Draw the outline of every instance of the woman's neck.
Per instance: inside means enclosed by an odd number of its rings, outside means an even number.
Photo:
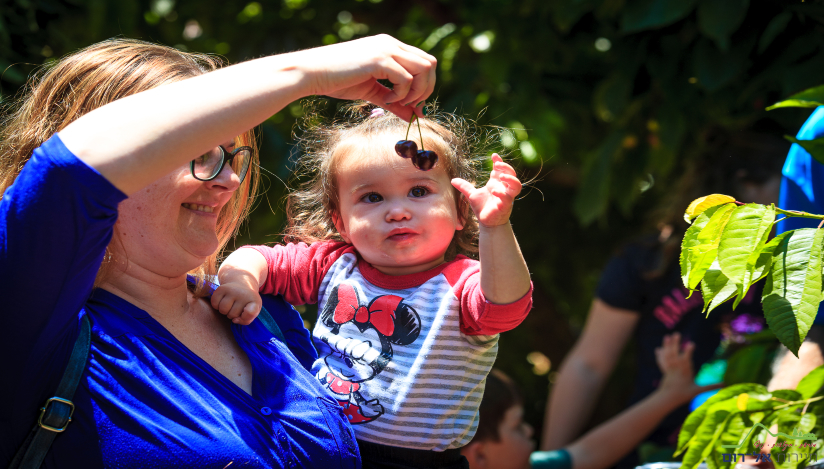
[[[189,310],[191,299],[188,290],[185,273],[175,277],[164,276],[129,262],[127,269],[115,272],[109,279],[102,283],[100,287],[122,298],[145,311],[159,321],[163,319],[174,319],[186,314]]]

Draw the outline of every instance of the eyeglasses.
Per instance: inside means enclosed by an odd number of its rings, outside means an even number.
[[[252,153],[252,148],[248,146],[243,146],[235,149],[229,154],[222,146],[218,146],[190,162],[190,168],[192,176],[196,179],[202,181],[210,181],[216,178],[220,173],[228,161],[232,169],[238,176],[241,184],[242,183],[248,171]]]
[[[423,149],[423,139],[419,121],[418,126],[422,150],[417,150],[417,144],[413,141],[407,139],[412,122],[418,120],[417,115],[413,114],[408,126],[405,140],[398,141],[395,146],[396,153],[403,158],[409,158],[417,169],[427,171],[434,167],[438,160],[438,155],[433,151],[427,151]]]

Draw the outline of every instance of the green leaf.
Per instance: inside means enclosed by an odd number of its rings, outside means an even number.
[[[811,155],[815,159],[819,162],[824,163],[824,137],[811,140],[799,140],[791,136],[784,135],[786,140],[799,145]]]
[[[716,259],[706,272],[701,282],[701,290],[704,303],[704,310],[708,314],[714,309],[721,304],[735,296],[738,290],[738,286],[727,278],[721,271],[718,263]]]
[[[762,53],[786,27],[792,17],[792,13],[788,12],[782,12],[773,18],[769,23],[762,34],[758,44],[758,54]]]
[[[766,108],[767,111],[779,108],[788,107],[793,107],[812,108],[824,105],[824,85],[820,85],[790,96],[790,97],[785,100],[776,103]]]
[[[734,81],[746,68],[748,62],[749,48],[755,41],[738,43],[729,51],[725,52],[719,49],[709,40],[702,38],[695,47],[693,55],[693,65],[694,75],[697,80],[697,84],[710,92],[718,90]]]
[[[696,430],[682,461],[681,469],[694,469],[711,454],[714,448],[715,444],[722,432],[728,419],[731,415],[739,412],[737,405],[734,399],[729,399],[712,404],[708,410],[706,416],[702,421]]]
[[[701,285],[702,296],[704,300],[704,310],[708,314],[719,305],[732,298],[740,291],[739,286],[729,280],[721,271],[717,259],[710,267],[705,274],[702,280]],[[755,283],[768,274],[772,259],[772,255],[775,248],[788,233],[783,233],[772,240],[762,248],[757,260],[753,273],[751,283]],[[770,332],[771,340],[775,340],[775,336]],[[736,300],[736,306],[741,297]]]
[[[755,277],[755,268],[762,249],[765,245],[775,219],[775,210],[773,205],[767,206],[756,204],[746,204],[735,209],[731,215],[722,235],[718,248],[718,260],[721,270],[728,279],[739,286],[739,298],[743,298],[746,294],[752,281]]]
[[[749,0],[726,0],[722,1],[712,0],[702,0],[697,7],[697,11],[698,27],[702,34],[714,40],[721,50],[726,51],[729,49],[729,37],[739,28],[745,17],[749,6]]]
[[[768,359],[768,350],[772,348],[766,344],[757,344],[744,347],[738,350],[728,359],[728,363],[724,377],[724,384],[732,384],[756,381],[761,373],[762,368]]]
[[[806,335],[817,313],[819,304],[822,299],[822,266],[821,259],[824,230],[806,228],[792,231],[775,248],[772,265],[763,293],[763,308],[768,325],[775,333],[779,340],[797,356],[798,348]]]
[[[726,387],[721,389],[715,394],[711,396],[700,406],[688,415],[687,419],[684,422],[679,433],[676,454],[677,455],[684,451],[692,442],[695,439],[696,431],[706,417],[709,410],[714,404],[724,401],[729,400],[734,402],[738,395],[745,393],[763,394],[768,392],[766,388],[762,385],[751,383],[744,383]]]
[[[824,365],[822,365],[809,372],[798,384],[796,390],[801,394],[802,398],[807,399],[812,397],[819,393],[824,385]]]
[[[636,32],[648,29],[659,28],[671,24],[684,18],[691,13],[695,6],[698,0],[632,0],[624,7],[621,19],[621,30],[625,33]]]
[[[726,204],[713,211],[709,220],[697,235],[694,241],[690,240],[691,247],[687,250],[685,262],[682,266],[682,274],[687,267],[686,281],[683,275],[681,280],[685,280],[686,287],[690,290],[694,290],[716,258],[719,248],[719,244],[722,239],[722,235],[729,220],[736,207],[734,204]],[[709,209],[703,213],[710,213]]]
[[[721,445],[737,445],[741,443],[741,439],[746,435],[745,431],[751,426],[751,423],[744,413],[737,412],[729,415],[724,424],[724,427],[718,438],[711,454],[707,461],[709,467],[710,461],[714,461],[712,465],[720,469],[727,469],[736,463],[731,461],[724,462],[723,453],[730,453],[731,449],[721,447]],[[744,423],[749,421],[749,425]]]
[[[712,194],[707,196],[701,197],[692,201],[685,211],[684,218],[688,223],[692,223],[692,220],[708,209],[712,207],[729,203],[735,202],[735,198],[724,194]]]
[[[778,432],[793,435],[796,431],[805,434],[810,432],[815,425],[817,420],[815,415],[808,413],[801,415],[797,413],[795,406],[790,408],[782,409],[777,420]],[[788,438],[780,436],[776,441],[785,442],[794,446],[785,449],[775,445],[772,450],[774,463],[780,469],[795,469],[801,461],[788,457],[785,459],[776,457],[778,453],[808,453],[804,447],[799,447],[803,443],[811,443],[814,441]]]
[[[687,230],[682,241],[680,256],[679,261],[681,268],[682,281],[685,287],[689,288],[689,275],[693,269],[692,258],[690,254],[692,248],[696,247],[701,244],[698,236],[708,223],[713,215],[720,209],[720,206],[714,206],[700,213],[693,223]]]

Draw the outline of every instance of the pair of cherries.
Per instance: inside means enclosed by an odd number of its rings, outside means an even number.
[[[438,160],[438,155],[433,151],[428,151],[423,148],[423,140],[419,120],[418,125],[422,150],[418,150],[417,144],[413,141],[407,139],[412,122],[418,120],[417,115],[413,114],[408,127],[405,140],[398,141],[395,146],[396,153],[401,157],[411,159],[412,164],[419,170],[428,171],[434,167]]]

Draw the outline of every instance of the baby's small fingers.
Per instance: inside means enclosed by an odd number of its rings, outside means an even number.
[[[223,295],[225,296],[220,300],[219,304],[216,309],[222,314],[227,315],[231,310],[235,302],[233,298],[232,298],[227,295]]]
[[[498,161],[493,164],[493,169],[497,172],[510,175],[512,176],[516,176],[516,172],[512,166],[502,161]]]
[[[454,178],[450,181],[454,187],[465,196],[469,198],[473,190],[475,190],[475,186],[467,181],[463,179],[459,178]]]
[[[507,174],[503,174],[499,176],[499,181],[508,188],[506,189],[514,195],[518,195],[522,189],[522,184],[519,179],[515,176]]]
[[[220,312],[219,306],[221,302],[225,295],[224,291],[222,287],[218,287],[211,296],[210,301],[212,307]]]
[[[246,305],[241,312],[240,316],[232,320],[234,323],[242,325],[249,325],[258,315],[260,310],[260,306],[252,301]]]
[[[243,311],[243,304],[239,301],[235,301],[230,310],[228,311],[227,316],[228,318],[233,320],[240,317]]]

